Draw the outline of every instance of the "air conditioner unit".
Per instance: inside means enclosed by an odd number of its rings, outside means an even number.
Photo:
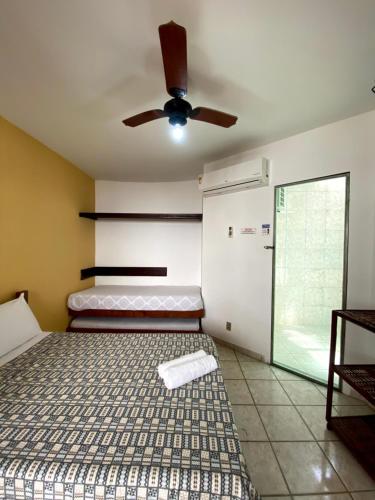
[[[264,186],[268,185],[269,179],[268,164],[268,160],[264,158],[260,158],[253,160],[244,162],[202,174],[199,178],[199,188],[205,196],[215,195],[230,192]]]

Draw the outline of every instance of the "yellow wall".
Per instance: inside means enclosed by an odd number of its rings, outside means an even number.
[[[28,289],[30,305],[44,330],[65,330],[68,320],[66,301],[69,293],[93,285],[93,279],[80,282],[80,268],[93,266],[95,247],[94,222],[78,217],[79,210],[94,211],[94,180],[67,161],[36,140],[0,117],[0,303],[13,298],[16,290]]]

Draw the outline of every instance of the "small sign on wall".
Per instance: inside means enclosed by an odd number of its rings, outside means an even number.
[[[268,236],[270,233],[270,224],[262,224],[262,233],[264,236]]]
[[[240,229],[240,234],[255,234],[257,233],[257,229],[253,227],[244,227]]]

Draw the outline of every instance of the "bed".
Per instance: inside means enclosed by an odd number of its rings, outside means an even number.
[[[144,316],[153,317],[191,317],[203,317],[203,303],[199,286],[139,286],[117,285],[100,285],[71,294],[68,299],[68,306],[71,316],[107,316],[140,317]]]
[[[116,285],[99,285],[71,294],[68,299],[68,310],[72,319],[66,331],[86,332],[91,331],[97,332],[110,331],[132,332],[134,328],[146,332],[151,330],[167,332],[182,331],[201,331],[201,319],[204,315],[204,307],[200,287],[196,286],[138,286]],[[98,318],[102,318],[101,322]]]
[[[186,332],[188,333],[201,331],[201,327],[198,319],[192,318],[161,318],[139,317],[94,317],[85,316],[81,317],[77,316],[71,320],[66,331],[92,333],[100,333],[105,332],[116,333],[120,332],[125,333],[132,333],[135,331],[143,333],[155,332],[172,333],[179,333]]]
[[[200,349],[218,355],[212,339],[204,333],[182,334],[117,334],[51,333],[28,351],[0,368],[0,497],[10,499],[99,499],[114,500],[133,499],[226,500],[259,498],[249,479],[220,369],[173,391],[168,391],[157,374],[157,367],[160,362]]]

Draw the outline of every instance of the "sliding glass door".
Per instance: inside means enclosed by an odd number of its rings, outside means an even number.
[[[272,363],[322,383],[327,383],[331,314],[332,309],[340,309],[345,305],[346,285],[346,259],[348,208],[349,174],[346,174],[276,187],[275,192],[275,239],[273,301]],[[336,357],[340,360],[340,341]]]

